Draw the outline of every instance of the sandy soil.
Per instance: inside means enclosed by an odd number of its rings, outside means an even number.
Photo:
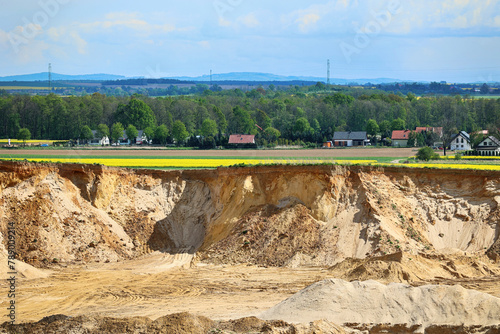
[[[168,314],[186,311],[198,315],[202,315],[214,319],[235,319],[248,316],[256,316],[313,283],[336,276],[326,268],[265,268],[245,265],[227,266],[198,265],[188,269],[172,269],[157,273],[143,273],[139,264],[150,265],[158,261],[158,255],[138,260],[116,264],[96,265],[85,267],[62,268],[47,278],[21,281],[19,286],[20,296],[17,300],[18,306],[18,322],[37,321],[50,314],[63,314],[72,316],[85,315],[104,315],[114,317],[146,316],[155,319]],[[433,284],[456,284],[500,297],[500,277],[479,279],[439,280],[418,283],[414,285]],[[7,288],[3,280],[0,285],[0,291]]]
[[[37,321],[48,315],[55,314],[76,315],[103,315],[115,317],[147,316],[154,319],[168,314],[187,311],[194,314],[207,316],[213,319],[235,319],[246,316],[257,315],[311,284],[329,277],[327,269],[306,269],[262,268],[244,265],[234,266],[198,266],[188,269],[173,269],[157,273],[145,273],[138,270],[123,269],[132,265],[123,262],[121,266],[109,265],[66,268],[56,272],[48,278],[21,281],[18,290],[20,294],[18,299],[18,322]],[[2,279],[0,290],[5,291],[6,285]],[[143,264],[150,263],[156,260],[145,259]],[[136,260],[132,266],[138,265]]]
[[[321,149],[299,150],[179,150],[157,149],[153,150],[149,149],[130,149],[121,148],[112,150],[106,149],[92,149],[64,150],[14,150],[0,149],[1,155],[70,155],[121,156],[153,156],[206,157],[340,157],[386,157],[405,158],[416,154],[416,149],[412,148],[362,148],[340,149]]]

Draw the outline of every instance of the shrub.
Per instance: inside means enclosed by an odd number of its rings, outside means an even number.
[[[424,147],[418,150],[418,152],[416,155],[417,160],[421,160],[426,161],[439,159],[439,155],[437,153],[436,154],[432,148],[427,146],[428,147]]]

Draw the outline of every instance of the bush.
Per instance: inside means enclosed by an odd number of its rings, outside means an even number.
[[[427,146],[428,147],[424,147],[418,150],[418,152],[416,155],[417,160],[429,161],[430,160],[435,160],[439,159],[439,155],[437,153],[436,154],[432,148]]]

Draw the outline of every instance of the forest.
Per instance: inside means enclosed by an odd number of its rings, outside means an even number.
[[[299,141],[313,145],[332,138],[334,131],[366,131],[375,138],[390,138],[391,130],[413,129],[418,126],[442,126],[448,129],[464,130],[469,133],[484,129],[498,129],[500,125],[500,99],[466,98],[462,96],[446,96],[418,97],[411,92],[406,95],[390,93],[377,90],[353,89],[307,93],[297,90],[283,91],[271,87],[267,89],[259,88],[246,92],[237,89],[214,92],[209,90],[194,95],[171,97],[150,97],[136,94],[130,97],[107,96],[97,93],[91,95],[62,97],[54,94],[36,96],[0,94],[0,138],[18,138],[21,129],[28,129],[32,139],[67,140],[85,138],[89,128],[93,130],[100,129],[105,133],[119,123],[124,130],[130,125],[146,131],[147,136],[160,144],[174,143],[198,146],[208,139],[208,146],[223,145],[229,134],[255,134],[260,145],[286,144]]]

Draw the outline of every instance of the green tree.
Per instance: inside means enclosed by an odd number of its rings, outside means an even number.
[[[134,125],[138,129],[144,129],[147,127],[151,127],[156,125],[156,119],[154,114],[150,107],[143,101],[136,98],[132,98],[126,106],[122,104],[118,106],[116,115],[116,119],[120,122],[124,124],[130,124]]]
[[[24,146],[26,145],[26,141],[31,139],[31,133],[29,129],[25,128],[21,128],[18,133],[17,138],[18,136],[18,140],[22,140]]]
[[[123,133],[124,129],[122,124],[119,122],[112,124],[110,136],[113,143],[117,143],[119,140],[119,139],[123,137]]]
[[[371,119],[369,119],[367,123],[366,128],[367,134],[371,136],[375,136],[380,130],[379,126],[376,121],[377,120]]]
[[[96,135],[97,138],[100,139],[105,137],[109,137],[109,129],[107,125],[105,124],[99,124],[97,128]]]
[[[189,134],[184,124],[180,120],[176,120],[173,125],[172,134],[177,143],[178,147],[179,146],[188,138]]]
[[[143,130],[144,132],[144,134],[147,139],[148,143],[149,143],[154,139],[155,135],[155,128],[153,127],[148,127]],[[166,131],[168,132],[168,130]],[[166,134],[168,135],[168,133]]]
[[[92,131],[89,126],[86,125],[82,127],[80,133],[80,139],[85,142],[87,143],[94,138]]]
[[[309,135],[314,131],[305,117],[300,117],[302,118],[297,119],[294,126],[293,131],[302,139],[308,135]]]
[[[162,124],[155,129],[154,134],[154,139],[162,145],[165,145],[167,141],[169,134],[168,129],[166,125]]]
[[[218,107],[214,106],[213,110],[216,116],[217,121],[217,125],[219,133],[219,136],[226,132],[226,128],[227,130],[228,123],[224,114]]]
[[[383,120],[385,121],[380,122],[379,126],[379,130],[383,138],[384,137],[391,137],[391,122],[387,120]]]
[[[403,119],[399,118],[395,119],[391,122],[391,130],[404,130],[405,128],[405,121]]]
[[[201,127],[201,135],[205,137],[213,136],[216,134],[217,134],[218,129],[217,128],[217,124],[215,121],[208,118],[204,120]]]
[[[231,127],[235,133],[244,134],[256,134],[255,127],[255,123],[252,119],[248,111],[244,109],[237,105],[233,110],[232,126]]]
[[[419,160],[427,161],[431,160],[435,160],[439,159],[439,155],[436,153],[434,151],[431,147],[426,146],[419,149],[416,155],[416,158]]]
[[[270,143],[277,141],[280,137],[281,135],[280,131],[272,127],[269,127],[264,130],[264,135],[267,141]]]
[[[134,125],[130,124],[125,131],[128,139],[129,139],[131,145],[136,143],[136,139],[138,135],[139,134],[137,129]]]
[[[259,109],[257,112],[256,119],[257,123],[261,128],[265,129],[271,126],[272,122],[271,118],[263,111]]]

